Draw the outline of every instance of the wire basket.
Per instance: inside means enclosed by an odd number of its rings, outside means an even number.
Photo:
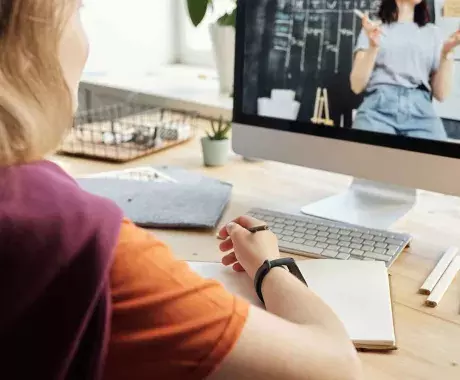
[[[193,113],[143,105],[122,103],[106,106],[100,108],[81,111],[75,115],[74,124],[69,135],[64,141],[59,151],[62,154],[94,158],[117,162],[125,162],[169,148],[185,142],[193,138],[195,133],[197,114]]]

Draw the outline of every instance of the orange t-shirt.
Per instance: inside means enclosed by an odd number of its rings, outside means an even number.
[[[104,380],[183,379],[203,379],[213,371],[230,351],[238,339],[246,320],[249,308],[249,303],[229,293],[216,281],[203,279],[192,271],[185,262],[175,260],[167,246],[153,237],[151,233],[137,227],[128,220],[124,220],[122,226],[110,276],[113,304],[111,333]]]

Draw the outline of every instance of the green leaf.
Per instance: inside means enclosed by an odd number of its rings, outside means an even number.
[[[188,11],[192,24],[196,27],[201,23],[204,18],[205,17],[208,6],[208,4],[212,4],[212,0],[187,0]]]
[[[217,21],[218,24],[222,26],[231,26],[236,27],[236,12],[237,12],[236,8],[230,13],[226,13],[220,17]]]

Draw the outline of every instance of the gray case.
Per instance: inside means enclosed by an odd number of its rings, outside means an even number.
[[[91,193],[111,199],[123,210],[126,216],[139,226],[155,228],[199,228],[206,229],[215,228],[222,216],[223,212],[231,197],[232,185],[228,183],[204,176],[184,169],[171,167],[153,167],[178,181],[177,183],[161,182],[152,181],[148,182],[111,178],[83,178],[76,180],[83,189]]]

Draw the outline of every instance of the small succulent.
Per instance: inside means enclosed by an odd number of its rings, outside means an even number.
[[[213,120],[212,122],[211,120],[211,131],[207,131],[206,133],[209,139],[212,140],[224,140],[228,139],[228,134],[231,129],[231,122],[227,121],[224,121],[222,117],[217,121]]]

